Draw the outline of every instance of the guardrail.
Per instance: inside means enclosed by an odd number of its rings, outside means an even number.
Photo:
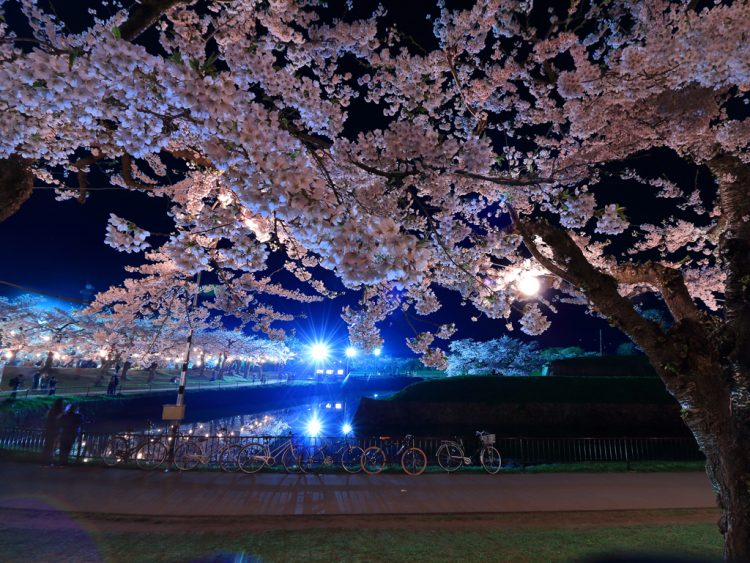
[[[528,465],[554,463],[640,462],[647,461],[698,461],[704,459],[695,441],[690,437],[620,437],[610,438],[588,437],[498,437],[495,447],[500,451],[504,466],[517,466],[524,467]],[[80,434],[73,447],[72,456],[82,461],[89,461],[101,457],[110,438],[115,435],[126,435],[135,443],[143,442],[155,436],[167,436],[167,429],[148,432],[110,434],[85,431]],[[44,431],[38,429],[0,428],[0,449],[31,452],[40,452],[44,441]],[[222,435],[181,434],[177,440],[196,439],[207,441],[206,450],[217,450],[229,442],[242,445],[258,441],[269,443],[286,440],[289,436],[272,436],[230,433]],[[425,451],[430,463],[435,463],[435,452],[447,438],[433,437],[415,437],[415,445]],[[348,443],[365,448],[375,445],[380,447],[401,439],[397,437],[350,437]],[[318,448],[326,442],[333,444],[341,442],[343,437],[313,438],[294,436],[294,441],[310,448]],[[474,452],[475,443],[466,441],[466,455]]]
[[[98,395],[107,396],[107,385],[103,385],[73,386],[57,386],[54,393],[50,394],[49,389],[42,389],[20,388],[14,392],[17,399],[54,395],[80,395],[87,396]],[[226,389],[262,386],[289,382],[286,378],[282,379],[269,379],[262,381],[198,381],[187,385],[186,389],[191,390],[218,389]],[[118,385],[115,396],[131,394],[166,392],[176,391],[179,383],[154,383],[146,385],[134,383],[130,385],[126,383]],[[6,398],[14,396],[13,390],[0,391],[0,398]],[[293,380],[289,383],[315,383],[304,380]]]
[[[276,384],[303,385],[313,385],[333,382],[340,383],[341,379],[326,379],[320,380],[313,376],[284,376],[280,377],[269,377],[237,381],[207,380],[199,380],[189,377],[186,390],[237,389],[247,387],[255,387]],[[162,382],[146,384],[128,381],[117,385],[116,396],[120,395],[176,391],[178,383],[168,383]],[[52,395],[80,395],[87,396],[98,395],[107,396],[107,385],[103,383],[99,385],[58,385]],[[51,395],[48,389],[19,388],[15,392],[11,390],[0,390],[0,399],[13,397],[18,399]],[[395,375],[375,374],[351,374],[350,379],[367,381],[400,377],[419,377],[406,374]]]

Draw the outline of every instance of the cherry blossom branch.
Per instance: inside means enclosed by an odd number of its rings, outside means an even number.
[[[132,173],[132,158],[125,152],[121,157],[121,173],[123,180],[127,186],[134,189],[147,190],[153,190],[154,186],[139,182],[134,179]]]
[[[180,4],[188,4],[191,0],[142,0],[137,3],[127,19],[120,27],[120,33],[123,39],[130,41],[135,39],[142,33],[151,26],[166,12],[172,8]]]
[[[607,316],[614,325],[624,331],[642,348],[648,352],[654,353],[654,357],[664,357],[664,351],[658,348],[665,346],[666,340],[658,324],[641,316],[630,301],[619,294],[617,279],[595,268],[586,258],[581,250],[568,233],[561,229],[554,227],[545,220],[521,220],[513,210],[511,215],[517,230],[521,235],[525,245],[536,259],[551,272],[569,282],[581,291],[598,311]],[[533,237],[540,237],[553,251],[554,259],[547,258],[539,249]],[[559,265],[565,264],[564,268]]]
[[[93,155],[89,157],[80,159],[71,165],[77,169],[78,190],[79,194],[77,200],[79,204],[85,203],[86,196],[88,188],[88,183],[87,176],[88,172],[86,168],[95,162],[104,158],[103,153],[98,155]]]
[[[688,290],[682,275],[678,270],[650,261],[642,264],[624,264],[616,267],[613,274],[619,283],[630,284],[645,284],[656,286],[675,320],[691,319],[698,321],[704,320],[705,314],[697,307]]]

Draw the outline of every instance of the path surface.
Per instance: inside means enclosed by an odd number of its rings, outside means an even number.
[[[385,514],[457,514],[654,509],[712,508],[716,505],[707,477],[702,473],[606,473],[478,475],[474,474],[408,476],[395,474],[373,476],[328,474],[319,476],[264,473],[254,475],[210,473],[149,472],[88,467],[49,468],[28,464],[2,462],[0,466],[0,508],[62,508],[71,512],[160,516],[225,516]]]

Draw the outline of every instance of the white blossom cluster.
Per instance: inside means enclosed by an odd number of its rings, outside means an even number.
[[[146,242],[146,238],[150,235],[149,231],[139,228],[134,224],[121,218],[114,214],[110,214],[106,230],[105,243],[117,250],[129,253],[140,252],[151,246]]]

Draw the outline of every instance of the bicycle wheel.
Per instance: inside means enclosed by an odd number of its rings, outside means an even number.
[[[177,469],[184,471],[192,470],[202,461],[203,457],[201,448],[194,441],[187,441],[177,446],[174,456],[174,464]]]
[[[499,452],[494,446],[487,446],[482,449],[480,456],[480,461],[485,471],[491,474],[495,474],[498,473],[501,467],[501,457]]]
[[[302,463],[304,467],[304,472],[315,472],[324,466],[330,464],[326,462],[331,458],[327,455],[323,447],[310,450],[306,448],[307,456],[303,455]]]
[[[361,466],[365,473],[372,475],[381,473],[385,468],[387,460],[385,453],[379,446],[371,446],[364,450],[361,457]]]
[[[149,470],[155,469],[161,465],[167,457],[168,451],[167,446],[160,441],[156,440],[146,442],[140,445],[136,451],[135,456],[136,460],[136,464],[140,469]]]
[[[242,447],[238,444],[231,444],[223,448],[218,455],[218,464],[222,471],[227,472],[235,472],[239,470],[238,457]]]
[[[401,466],[405,473],[412,476],[416,476],[421,474],[426,470],[427,464],[427,457],[424,451],[419,448],[414,447],[406,449],[401,457]]]
[[[437,461],[441,468],[447,472],[452,472],[458,470],[463,464],[464,453],[456,443],[446,442],[439,447],[436,453]]]
[[[341,463],[345,471],[352,474],[358,473],[363,470],[361,460],[363,452],[362,448],[356,446],[345,448],[342,453]]]
[[[239,469],[246,473],[256,473],[265,465],[268,453],[264,445],[259,443],[250,443],[241,449],[237,456],[237,462]]]
[[[115,436],[109,439],[101,455],[102,461],[108,466],[114,466],[125,461],[128,457],[129,451],[129,444],[127,440],[120,436]]]
[[[305,447],[291,446],[284,451],[282,458],[282,462],[287,473],[305,473],[310,459],[310,453]]]

